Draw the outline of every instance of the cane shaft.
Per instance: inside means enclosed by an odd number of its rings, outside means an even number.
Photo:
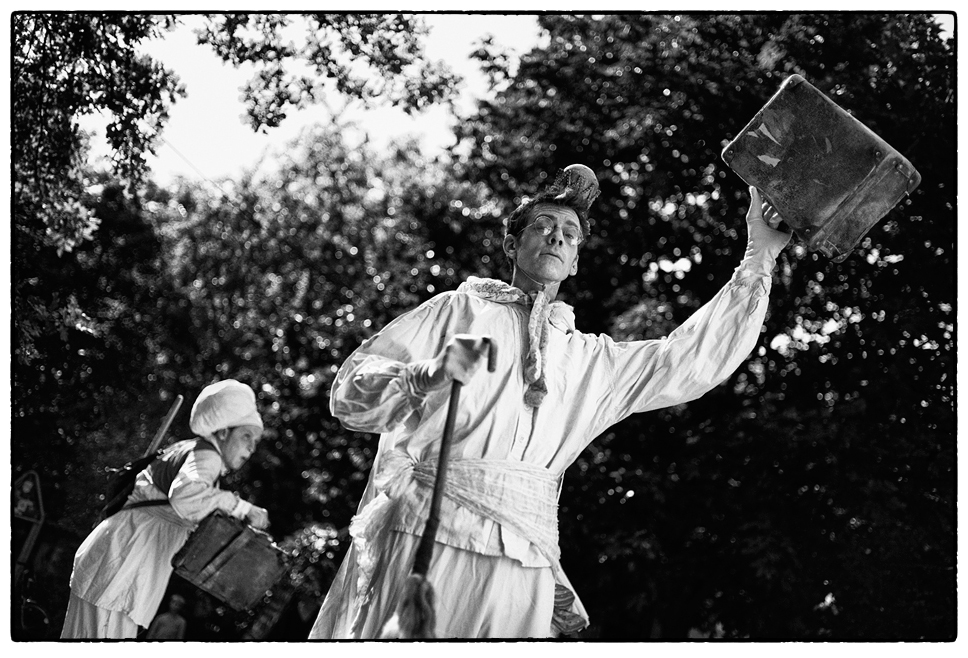
[[[428,572],[437,530],[440,521],[439,515],[446,477],[447,466],[459,402],[461,383],[455,380],[452,384],[449,404],[439,456],[431,504],[427,522],[416,555],[413,569],[413,573],[424,575]]]
[[[412,573],[424,576],[428,573],[437,531],[440,522],[439,513],[445,485],[447,466],[453,436],[462,384],[455,379],[452,383],[448,410],[442,439],[429,514],[416,554]],[[496,370],[497,344],[489,337],[483,337],[488,349],[487,370],[492,373]]]

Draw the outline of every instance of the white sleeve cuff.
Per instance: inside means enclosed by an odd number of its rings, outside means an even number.
[[[409,391],[415,396],[422,399],[428,395],[429,393],[442,388],[448,383],[445,377],[442,382],[435,387],[431,385],[430,371],[432,367],[436,365],[433,359],[428,359],[410,363],[405,368],[402,375]]]
[[[232,510],[231,515],[232,516],[239,519],[244,519],[252,508],[252,505],[245,500],[239,499],[234,509]]]

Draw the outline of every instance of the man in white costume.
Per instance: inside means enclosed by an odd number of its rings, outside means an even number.
[[[599,190],[596,176],[584,165],[570,165],[545,192],[525,201],[507,218],[504,250],[513,266],[512,283],[471,277],[455,291],[443,292],[395,320],[362,344],[338,371],[331,395],[331,412],[350,430],[381,433],[376,459],[359,509],[350,526],[353,542],[317,617],[310,639],[376,638],[395,612],[427,517],[452,380],[464,385],[455,426],[434,552],[428,575],[436,596],[437,636],[443,638],[543,638],[578,632],[588,624],[587,614],[560,566],[557,525],[557,499],[563,473],[593,439],[626,416],[692,401],[727,379],[754,349],[765,316],[775,259],[791,236],[768,225],[758,190],[751,188],[747,252],[730,280],[714,297],[665,339],[624,342],[577,331],[571,307],[556,299],[560,283],[577,272],[580,246],[590,231],[588,211]],[[498,345],[496,372],[476,374],[487,351],[486,335]],[[769,223],[776,226],[780,218],[768,207]]]

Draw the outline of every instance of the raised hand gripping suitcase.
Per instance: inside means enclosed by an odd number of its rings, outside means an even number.
[[[747,183],[758,188],[810,251],[819,251],[838,262],[843,261],[869,230],[921,182],[920,174],[906,158],[799,75],[793,74],[785,80],[778,91],[724,150],[722,156],[727,165]]]
[[[287,571],[289,557],[273,543],[271,537],[265,533],[251,528],[239,520],[219,512],[214,512],[202,521],[171,561],[176,574],[238,611],[251,610]]]

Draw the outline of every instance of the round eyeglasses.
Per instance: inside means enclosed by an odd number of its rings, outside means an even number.
[[[529,228],[533,228],[540,236],[549,236],[559,225],[547,217],[540,217],[532,223],[521,230],[521,232]],[[565,242],[572,246],[578,246],[583,240],[583,235],[580,229],[567,224],[562,224],[561,229]]]

